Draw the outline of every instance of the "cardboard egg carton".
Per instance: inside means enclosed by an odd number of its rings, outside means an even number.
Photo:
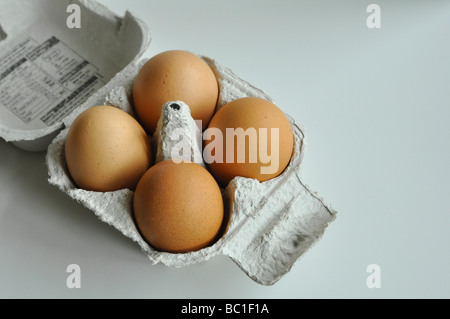
[[[145,61],[138,62],[152,40],[145,23],[129,12],[118,16],[94,0],[0,0],[0,137],[27,151],[47,151],[46,159],[49,175],[49,182],[96,214],[101,221],[109,224],[136,243],[148,257],[151,264],[161,263],[169,266],[180,267],[206,261],[218,255],[227,255],[253,280],[264,285],[271,285],[278,281],[307,250],[321,237],[329,223],[334,220],[336,212],[301,181],[301,162],[305,148],[304,132],[294,120],[288,116],[295,136],[295,149],[291,162],[283,174],[272,180],[262,183],[252,179],[237,177],[223,191],[226,210],[226,233],[212,246],[198,251],[182,254],[160,253],[147,244],[140,235],[133,220],[132,204],[133,192],[127,189],[106,193],[92,192],[77,188],[73,183],[67,170],[64,157],[64,143],[70,125],[82,111],[92,106],[104,104],[119,107],[134,116],[131,95],[134,79]],[[202,152],[198,137],[201,132],[194,124],[187,105],[180,101],[175,101],[181,107],[177,110],[167,105],[152,141],[155,147],[157,161],[169,158],[176,144],[169,138],[174,129],[181,129],[192,152],[192,160],[204,165],[201,159]],[[228,102],[241,97],[253,96],[272,100],[267,94],[235,75],[232,71],[207,57],[201,57],[211,66],[220,84],[219,108]],[[71,3],[80,6],[83,25],[80,29],[66,27],[67,9]]]
[[[133,116],[132,89],[135,78],[146,59],[138,63],[132,63],[114,77],[108,85],[88,99],[82,106],[64,120],[65,127],[49,146],[46,159],[49,173],[49,182],[94,212],[100,220],[114,227],[125,236],[136,242],[147,256],[151,264],[161,263],[168,266],[181,267],[206,261],[215,256],[222,255],[228,256],[254,281],[263,285],[272,285],[291,269],[293,265],[323,234],[328,224],[334,220],[336,213],[332,208],[308,188],[301,180],[301,163],[305,148],[305,137],[303,131],[293,118],[287,115],[292,127],[295,139],[294,151],[290,164],[282,174],[276,178],[262,183],[254,179],[235,177],[223,191],[225,207],[226,232],[216,243],[209,247],[194,252],[174,254],[155,250],[142,238],[134,222],[132,207],[133,191],[127,189],[104,193],[88,191],[78,188],[73,184],[65,163],[64,152],[65,139],[71,124],[78,114],[87,108],[97,105],[110,105],[120,108]],[[163,108],[163,112],[156,131],[151,140],[156,150],[156,162],[170,158],[174,147],[179,147],[179,141],[170,137],[173,130],[177,129],[182,131],[188,145],[193,151],[188,159],[204,165],[201,158],[202,150],[199,138],[202,133],[190,115],[189,107],[182,101],[168,101]],[[202,56],[214,71],[219,82],[220,90],[218,109],[227,103],[238,98],[250,96],[272,100],[266,93],[240,78],[227,68],[212,59]],[[170,107],[172,103],[176,103],[178,107]]]

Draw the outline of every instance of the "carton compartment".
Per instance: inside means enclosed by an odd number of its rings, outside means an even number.
[[[63,119],[112,79],[115,75],[143,53],[151,40],[143,23],[128,12],[122,17],[118,17],[103,6],[93,1],[81,0],[77,1],[59,0],[0,0],[0,102],[0,136],[9,141],[35,140],[48,135],[62,128]],[[76,11],[69,10],[69,5],[76,5]],[[70,23],[74,19],[78,19],[79,24]]]

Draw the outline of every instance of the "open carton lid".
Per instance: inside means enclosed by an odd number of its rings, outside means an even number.
[[[147,25],[127,11],[123,17],[118,16],[102,5],[92,0],[0,0],[0,137],[22,149],[30,151],[43,151],[64,127],[64,119],[87,100],[92,95],[103,87],[119,72],[140,58],[150,44],[151,38]],[[80,9],[81,25],[73,27],[68,21],[71,14],[67,7],[73,3]]]

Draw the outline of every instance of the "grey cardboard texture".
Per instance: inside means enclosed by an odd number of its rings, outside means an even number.
[[[63,0],[0,0],[0,98],[2,102],[0,106],[0,137],[22,149],[29,151],[45,151],[48,145],[63,127],[63,119],[105,84],[128,64],[140,58],[150,44],[151,38],[147,25],[129,12],[122,17],[116,15],[104,6],[94,1],[82,0],[75,1]],[[67,10],[68,4],[78,4],[84,27],[71,29],[66,26],[68,15]]]

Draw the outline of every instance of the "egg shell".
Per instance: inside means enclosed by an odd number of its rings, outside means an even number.
[[[215,114],[208,127],[211,131],[219,130],[220,134],[215,138],[220,138],[220,143],[215,146],[215,139],[206,139],[205,144],[205,150],[211,150],[205,153],[209,169],[222,186],[226,186],[235,176],[254,178],[262,182],[273,178],[281,174],[289,163],[293,152],[294,138],[290,122],[282,111],[273,103],[264,99],[255,97],[248,97],[235,100],[225,105]],[[233,133],[229,136],[230,128]]]
[[[156,164],[146,172],[139,182],[134,195],[133,206],[135,221],[143,237],[154,247],[159,250],[176,253],[194,251],[207,247],[217,240],[221,229],[224,212],[223,201],[221,191],[216,181],[206,169],[195,163],[185,161],[177,162],[170,160],[165,160]]]
[[[206,62],[198,56],[190,52],[182,50],[170,50],[158,54],[149,59],[141,68],[135,80],[133,91],[133,99],[135,110],[140,121],[149,133],[153,133],[156,129],[158,121],[161,115],[161,108],[168,101],[181,100],[190,106],[191,112],[194,119],[202,121],[202,129],[206,128],[216,109],[219,92],[218,82],[212,70]]]
[[[149,139],[145,131],[135,118],[117,107],[98,105],[90,108],[81,113],[72,124],[68,133],[65,144],[65,157],[70,175],[79,187],[87,190],[103,192],[119,190],[125,188],[134,189],[142,175],[146,172],[153,162]]]
[[[96,214],[100,220],[114,227],[125,236],[136,242],[152,264],[160,263],[172,267],[183,267],[203,262],[219,255],[227,256],[236,263],[245,274],[257,283],[264,285],[272,285],[279,281],[306,252],[318,242],[331,222],[335,220],[337,213],[327,201],[302,181],[301,166],[306,144],[304,131],[294,119],[286,113],[294,134],[294,149],[290,163],[283,173],[277,177],[262,183],[254,179],[235,177],[223,191],[224,203],[224,217],[228,228],[225,234],[211,246],[193,252],[183,253],[171,253],[158,251],[149,245],[140,234],[133,219],[132,209],[133,191],[126,189],[105,193],[91,192],[77,188],[70,179],[64,162],[63,147],[68,129],[63,130],[49,146],[46,159],[49,173],[49,182]],[[241,97],[254,96],[273,101],[268,94],[239,77],[232,71],[211,58],[201,56],[214,71],[220,86],[218,109],[229,102]],[[128,66],[109,83],[109,94],[96,94],[80,107],[80,111],[95,105],[114,101],[115,105],[129,111],[134,80],[146,59],[137,64]],[[170,144],[177,141],[165,141],[164,147],[169,148]],[[71,116],[66,121],[66,126],[71,126]],[[161,139],[156,146],[161,147]]]

